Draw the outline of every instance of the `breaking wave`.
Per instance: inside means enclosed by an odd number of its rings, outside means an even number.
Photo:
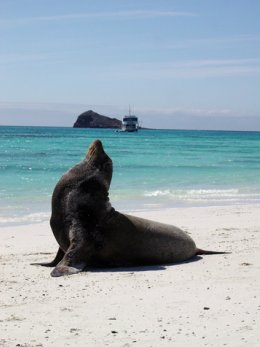
[[[184,190],[179,189],[175,190],[162,190],[146,191],[143,196],[161,200],[165,199],[166,200],[178,202],[184,202],[193,203],[196,205],[202,203],[207,205],[211,203],[254,203],[260,202],[260,192],[242,191],[238,189],[196,189]]]
[[[25,215],[21,215],[19,216],[17,215],[13,217],[9,216],[1,216],[0,219],[0,226],[4,227],[5,226],[13,226],[18,225],[39,223],[43,222],[48,221],[50,217],[50,213],[44,212],[39,212],[37,213],[33,213]]]

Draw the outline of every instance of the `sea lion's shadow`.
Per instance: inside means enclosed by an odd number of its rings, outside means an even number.
[[[165,270],[170,267],[182,265],[187,263],[196,262],[204,258],[201,257],[196,255],[190,259],[180,262],[170,264],[150,265],[139,266],[111,267],[89,267],[84,270],[84,271],[91,272],[137,272],[156,271],[160,271]]]

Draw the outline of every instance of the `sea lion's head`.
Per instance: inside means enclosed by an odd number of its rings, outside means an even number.
[[[89,147],[88,151],[86,155],[86,160],[89,165],[96,171],[98,171],[99,174],[102,178],[107,189],[108,190],[109,189],[112,177],[113,167],[112,161],[109,157],[104,150],[102,143],[100,140],[95,140]]]

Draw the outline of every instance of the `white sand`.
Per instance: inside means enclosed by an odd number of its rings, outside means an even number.
[[[143,217],[173,224],[182,228],[191,234],[198,247],[206,249],[232,251],[232,254],[203,256],[200,260],[171,266],[85,272],[68,277],[50,278],[50,268],[31,266],[31,262],[52,260],[57,248],[56,242],[47,223],[16,227],[3,228],[0,233],[1,277],[0,346],[85,346],[89,347],[116,346],[178,346],[251,346],[260,346],[260,279],[259,275],[260,261],[260,205],[176,209],[135,214]]]

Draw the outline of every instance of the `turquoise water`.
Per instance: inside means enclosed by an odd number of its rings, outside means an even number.
[[[64,172],[83,158],[90,143],[95,139],[101,139],[106,151],[113,160],[114,172],[109,195],[113,206],[123,211],[158,209],[179,206],[203,206],[260,202],[260,132],[181,131],[167,130],[143,130],[136,133],[118,133],[112,130],[34,127],[0,127],[0,171],[1,175],[0,186],[0,225],[7,225],[42,221],[49,219],[51,195],[56,182]]]

